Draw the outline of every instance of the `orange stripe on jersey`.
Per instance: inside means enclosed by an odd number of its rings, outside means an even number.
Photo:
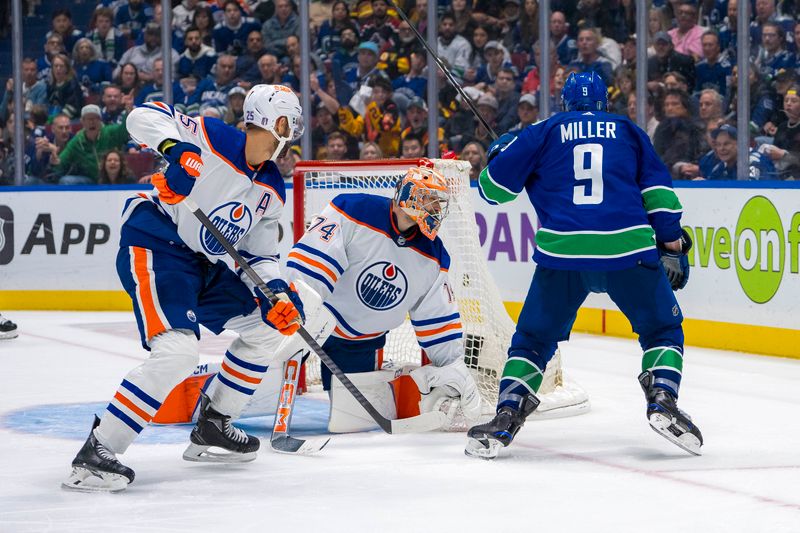
[[[258,385],[262,380],[262,378],[255,378],[244,374],[233,369],[224,361],[223,361],[221,366],[224,371],[237,378],[249,383]]]
[[[374,338],[379,336],[383,334],[383,333],[370,334],[355,336],[349,334],[340,329],[338,325],[334,327],[334,332],[341,337],[352,340]]]
[[[295,258],[304,263],[308,264],[317,268],[321,270],[327,274],[332,280],[332,281],[336,282],[338,278],[337,278],[336,274],[323,264],[308,257],[296,251],[293,251],[288,254],[288,258]]]
[[[151,290],[151,274],[148,269],[147,260],[148,249],[134,246],[131,248],[134,258],[134,276],[137,282],[140,300],[147,338],[151,338],[167,329],[159,317]]]
[[[146,422],[150,422],[152,418],[148,413],[143,410],[126,397],[119,391],[115,394],[114,398]]]
[[[447,331],[455,329],[460,329],[462,326],[460,322],[456,322],[442,327],[430,330],[416,330],[416,335],[420,337],[424,337],[438,334]]]

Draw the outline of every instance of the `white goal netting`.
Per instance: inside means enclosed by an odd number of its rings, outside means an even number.
[[[499,381],[506,358],[506,354],[515,326],[506,311],[480,245],[469,183],[469,162],[436,159],[433,165],[446,177],[450,191],[449,213],[442,225],[439,234],[451,258],[450,280],[458,305],[464,334],[465,362],[472,372],[487,409],[492,410],[497,399]],[[382,161],[332,162],[298,162],[295,177],[295,227],[305,229],[312,218],[317,214],[339,193],[363,192],[392,197],[397,180],[403,176],[409,167],[417,164],[417,160],[386,160]],[[588,399],[580,388],[564,379],[560,356],[558,352],[548,366],[540,392],[542,399],[540,411],[563,416],[588,408]],[[421,351],[409,319],[401,327],[389,332],[384,350],[384,367],[388,363],[397,366],[421,362]],[[306,383],[312,385],[320,382],[319,360],[313,355],[306,364]]]

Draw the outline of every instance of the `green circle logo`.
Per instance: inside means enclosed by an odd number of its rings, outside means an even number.
[[[776,294],[782,279],[785,256],[785,248],[783,228],[779,214],[773,204],[764,196],[757,196],[750,199],[742,209],[737,222],[735,244],[735,257],[737,277],[744,292],[755,303],[766,303]]]

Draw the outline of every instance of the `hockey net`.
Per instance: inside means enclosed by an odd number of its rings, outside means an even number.
[[[464,360],[476,380],[487,413],[493,412],[507,351],[515,326],[506,311],[480,245],[469,183],[469,163],[464,161],[436,159],[433,164],[446,178],[450,192],[449,213],[438,232],[451,258],[449,276],[461,317],[465,349]],[[304,161],[297,164],[294,176],[294,237],[297,242],[311,221],[337,194],[362,192],[392,197],[396,183],[411,166],[418,166],[422,159],[368,161]],[[559,351],[547,367],[539,394],[542,401],[537,412],[540,417],[570,416],[588,410],[588,397],[582,389],[565,377]],[[420,364],[423,356],[408,317],[402,326],[389,332],[384,350],[384,368],[389,364],[399,367],[409,363]],[[320,384],[320,360],[312,354],[305,366],[306,387]]]

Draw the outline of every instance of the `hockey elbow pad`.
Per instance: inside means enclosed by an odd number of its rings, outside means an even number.
[[[690,270],[688,255],[693,243],[688,233],[682,229],[682,233],[680,238],[681,248],[681,252],[675,252],[666,248],[660,241],[657,245],[660,256],[661,263],[673,290],[679,290],[685,287],[688,282]]]

